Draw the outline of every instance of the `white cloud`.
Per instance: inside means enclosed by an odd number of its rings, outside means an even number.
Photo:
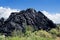
[[[18,12],[18,10],[16,9],[7,8],[3,7],[0,7],[0,18],[3,17],[6,19],[8,18],[12,11],[13,12]]]
[[[55,23],[60,23],[60,13],[55,13],[53,14],[46,11],[42,11],[43,14],[45,15]]]
[[[3,17],[6,19],[8,18],[12,11],[13,12],[17,12],[21,10],[15,9],[7,8],[3,7],[0,7],[0,18]],[[42,13],[43,13],[50,19],[55,23],[60,23],[60,13],[56,13],[52,14],[46,11],[42,11]]]

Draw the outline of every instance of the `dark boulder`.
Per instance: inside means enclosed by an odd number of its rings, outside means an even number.
[[[28,8],[30,9],[19,11],[21,12],[15,12],[11,13],[11,14],[7,20],[5,22],[3,18],[0,19],[0,32],[4,33],[6,35],[10,35],[12,31],[16,29],[17,30],[22,30],[22,32],[25,32],[25,26],[23,25],[29,25],[33,26],[34,30],[34,31],[42,29],[47,31],[51,29],[51,28],[55,28],[56,26],[52,21],[45,16],[42,12],[38,11],[38,12],[35,10],[31,8]]]

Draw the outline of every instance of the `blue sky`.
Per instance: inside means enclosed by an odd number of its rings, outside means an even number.
[[[19,9],[22,10],[28,8],[35,8],[37,10],[45,10],[52,13],[53,12],[60,12],[60,0],[0,0],[0,6],[13,8],[15,9]]]
[[[20,10],[23,10],[29,8],[33,8],[37,10],[38,11],[39,10],[51,20],[55,23],[60,23],[60,0],[0,0],[0,18],[3,17],[6,19],[8,18],[11,13],[12,12],[16,12]]]

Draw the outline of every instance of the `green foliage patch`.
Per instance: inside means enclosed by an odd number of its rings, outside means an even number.
[[[41,30],[33,32],[32,33],[33,29],[30,29],[33,27],[28,26],[28,28],[26,28],[26,31],[23,35],[22,31],[18,30],[14,30],[12,33],[12,36],[9,36],[7,37],[3,35],[0,35],[0,40],[55,40],[57,38],[55,37],[60,37],[60,26],[56,27],[57,28],[52,29],[49,31],[48,32],[44,30]]]

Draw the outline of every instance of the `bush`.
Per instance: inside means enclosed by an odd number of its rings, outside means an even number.
[[[60,36],[60,33],[58,29],[51,29],[49,32],[54,35],[59,36]]]
[[[58,32],[57,36],[59,36],[60,38],[60,25],[56,27],[56,29]]]
[[[53,36],[49,33],[43,30],[39,30],[41,31],[36,31],[35,34],[41,37],[53,38],[51,37]]]
[[[27,31],[34,31],[34,30],[33,26],[27,25],[25,27],[26,32]]]
[[[5,40],[5,36],[4,35],[0,35],[0,40]]]
[[[24,34],[21,30],[15,30],[11,33],[13,37],[14,36],[18,36],[20,37],[24,36]]]

